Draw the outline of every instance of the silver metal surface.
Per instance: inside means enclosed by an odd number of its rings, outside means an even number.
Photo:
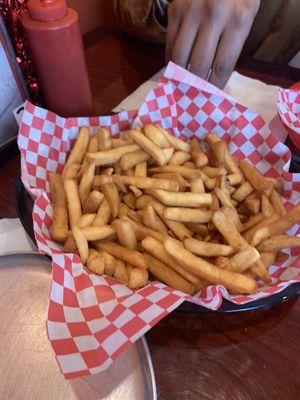
[[[151,359],[146,341],[144,337],[131,346],[105,371],[99,374],[69,381],[65,380],[60,372],[47,337],[45,325],[51,276],[50,262],[45,256],[28,254],[16,255],[0,257],[0,400],[41,400],[70,400],[76,399],[85,400],[112,399],[117,400],[157,400],[155,380]]]

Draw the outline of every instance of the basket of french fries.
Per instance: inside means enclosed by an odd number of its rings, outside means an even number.
[[[18,141],[22,158],[22,181],[34,199],[33,217],[35,237],[40,251],[52,257],[53,274],[47,322],[48,335],[62,372],[67,379],[103,371],[130,345],[161,319],[185,301],[191,302],[214,310],[220,308],[223,298],[240,305],[278,293],[300,279],[299,237],[300,205],[299,192],[300,178],[288,172],[289,150],[277,140],[259,115],[237,103],[187,72],[171,64],[156,89],[150,91],[139,111],[125,112],[108,117],[66,119],[26,102]]]

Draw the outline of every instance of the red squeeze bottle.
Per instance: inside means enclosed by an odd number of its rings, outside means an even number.
[[[77,12],[67,7],[66,0],[29,0],[27,4],[29,14],[25,16],[22,20],[29,46],[32,53],[40,81],[44,99],[47,107],[51,110],[63,116],[86,116],[91,114],[92,108],[92,102],[87,70],[79,25]]]

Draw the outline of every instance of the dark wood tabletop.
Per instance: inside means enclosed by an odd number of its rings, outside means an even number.
[[[300,315],[300,299],[294,299],[273,307],[269,310],[225,315],[216,314],[194,315],[174,312],[159,323],[146,335],[150,348],[156,376],[159,400],[296,400],[300,398],[300,342],[299,337]],[[98,32],[86,38],[86,53],[93,94],[95,114],[106,114],[141,84],[159,70],[164,64],[164,51],[162,46],[143,43],[115,32]],[[13,145],[0,155],[0,218],[17,216],[14,203],[14,187],[15,177],[19,170],[19,156],[17,148]],[[244,59],[238,64],[241,72],[269,83],[287,87],[300,78],[300,71],[288,67],[276,66],[248,59]]]

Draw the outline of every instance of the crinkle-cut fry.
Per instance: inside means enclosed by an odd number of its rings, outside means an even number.
[[[71,179],[71,180],[80,178],[82,171],[81,173],[82,167],[81,169],[81,164],[72,164],[68,166],[64,168],[64,169],[62,177],[64,180],[67,179]]]
[[[219,168],[207,166],[206,166],[202,168],[202,172],[207,176],[210,178],[216,178],[223,174],[226,174],[226,170],[225,172],[224,168]]]
[[[184,245],[186,249],[197,255],[210,257],[225,256],[229,256],[235,253],[235,249],[231,246],[215,243],[209,243],[195,239],[191,238],[189,238],[184,240]]]
[[[117,188],[115,184],[114,183],[110,183],[102,186],[102,192],[109,205],[113,218],[117,217],[119,213],[120,202],[121,202],[119,193]]]
[[[162,221],[156,213],[153,207],[149,204],[144,208],[143,213],[143,222],[145,226],[149,228],[157,231],[162,233],[166,235],[168,234],[167,228],[166,227]]]
[[[150,140],[141,132],[137,130],[130,130],[128,134],[130,138],[142,148],[155,160],[158,165],[162,166],[166,164],[167,162],[167,158],[165,154],[161,148],[156,145]]]
[[[136,187],[132,185],[130,186],[129,187],[129,188],[136,198],[137,198],[143,195],[143,192],[139,189]]]
[[[192,194],[193,193],[205,193],[205,189],[202,178],[200,177],[199,177],[191,180],[190,186]]]
[[[270,224],[272,224],[280,219],[280,216],[276,214],[268,218],[265,218],[260,222],[255,225],[254,226],[243,233],[243,236],[248,243],[251,243],[251,240],[258,230],[267,226]]]
[[[235,226],[239,233],[240,232],[241,232],[243,227],[238,214],[235,208],[227,207],[222,207],[221,209],[222,211],[227,217]]]
[[[146,227],[140,223],[137,222],[127,216],[128,217],[122,217],[129,221],[136,235],[138,241],[144,240],[143,239],[148,236],[151,236],[155,238],[161,242],[163,242],[166,237],[166,235],[152,229]]]
[[[64,253],[75,253],[77,250],[77,246],[73,235],[72,232],[69,232],[66,240],[64,244],[63,249]]]
[[[258,214],[250,216],[243,224],[243,226],[241,232],[244,232],[250,229],[256,225],[264,220],[265,218],[262,213],[258,213]]]
[[[128,287],[131,289],[137,289],[146,286],[148,282],[148,279],[149,275],[147,270],[141,270],[143,269],[133,267],[126,263],[126,267],[129,280]]]
[[[141,163],[136,165],[135,168],[134,176],[139,177],[147,177],[147,162],[143,162]]]
[[[98,241],[94,243],[96,248],[106,252],[123,261],[127,262],[136,267],[143,269],[147,269],[149,264],[147,258],[141,253],[137,251],[129,249],[116,243],[113,243],[101,241]]]
[[[79,196],[78,185],[76,181],[67,179],[65,180],[64,181],[64,189],[67,201],[69,218],[70,225],[71,229],[74,225],[76,225],[78,220],[82,214],[82,212],[80,200]]]
[[[265,193],[262,193],[261,198],[261,210],[264,216],[267,218],[271,216],[276,213],[268,197]]]
[[[114,234],[115,230],[109,225],[105,225],[103,226],[87,226],[81,229],[81,231],[87,240],[90,241],[101,240],[106,238]]]
[[[231,197],[221,189],[216,187],[214,190],[214,191],[223,207],[229,207],[234,208],[233,204],[232,203]]]
[[[125,154],[121,157],[120,162],[121,168],[125,171],[129,170],[130,169],[141,163],[149,160],[150,158],[149,154],[142,150],[139,150],[134,152]]]
[[[68,158],[66,162],[64,167],[63,176],[64,176],[65,171],[70,165],[75,164],[81,164],[86,153],[89,141],[89,129],[86,127],[81,127],[79,131],[79,134],[72,149],[71,150]]]
[[[142,240],[141,246],[152,256],[159,260],[176,272],[185,279],[191,283],[196,286],[198,283],[198,278],[186,270],[174,260],[172,256],[167,253],[164,247],[163,243],[150,236],[149,236]]]
[[[119,213],[118,217],[120,218],[124,216],[127,216],[128,211],[131,210],[128,206],[128,205],[123,202],[120,203]]]
[[[236,186],[243,183],[244,179],[242,174],[241,173],[239,174],[231,174],[227,175],[227,178],[231,186]]]
[[[177,173],[181,175],[183,177],[188,179],[192,179],[196,177],[202,176],[201,171],[197,169],[183,166],[173,165],[164,165],[166,166],[159,167],[155,167],[148,169],[148,172],[153,174],[158,173]]]
[[[87,153],[86,157],[89,162],[93,162],[96,166],[109,165],[115,164],[116,162],[120,160],[121,157],[125,154],[137,151],[141,149],[139,145],[135,144],[124,146],[117,148],[108,150],[104,150],[96,153]]]
[[[109,205],[106,199],[104,198],[97,212],[97,214],[92,224],[94,226],[103,226],[108,224],[111,214],[111,210]]]
[[[233,194],[232,197],[235,200],[240,203],[246,199],[253,191],[253,187],[251,185],[248,181],[246,181],[242,183]]]
[[[131,209],[134,210],[135,208],[135,199],[136,199],[133,193],[128,193],[123,195],[123,199],[122,199],[125,204]]]
[[[155,145],[161,148],[166,148],[170,147],[170,142],[157,126],[152,124],[147,124],[149,125],[144,126],[144,132],[147,138],[151,140]]]
[[[95,165],[92,163],[88,163],[82,175],[79,186],[79,193],[81,204],[84,204],[91,190],[95,174]]]
[[[86,238],[82,232],[78,227],[74,225],[72,228],[72,233],[76,243],[79,253],[82,263],[85,264],[87,260],[89,255],[89,251],[88,242]]]
[[[224,238],[231,247],[237,248],[241,250],[245,247],[249,245],[245,239],[241,236],[236,227],[221,210],[213,212],[212,220],[214,224],[218,231],[222,234]]]
[[[170,191],[178,191],[179,189],[179,185],[177,181],[175,181],[164,179],[157,179],[146,177],[131,177],[116,175],[113,176],[113,181],[116,183],[122,183],[126,185],[133,186],[134,186],[140,189],[160,189]]]
[[[215,284],[221,284],[233,292],[251,294],[256,293],[257,289],[256,281],[241,274],[229,271],[217,267],[201,258],[194,255],[183,247],[181,243],[172,239],[165,239],[164,246],[166,250],[171,255],[189,271],[199,277],[206,279]]]
[[[204,237],[208,235],[209,232],[207,226],[203,224],[196,223],[190,222],[184,224],[188,227],[188,229],[197,234],[199,234]]]
[[[254,247],[250,246],[246,247],[238,253],[233,256],[226,264],[225,268],[228,270],[241,273],[245,271],[249,268],[260,258],[260,254],[259,253]]]
[[[134,231],[129,221],[128,221],[124,219],[118,219],[114,220],[113,226],[116,231],[118,240],[121,245],[130,249],[135,250],[137,249],[137,239]]]
[[[272,205],[275,210],[275,212],[281,216],[287,215],[286,214],[287,212],[281,200],[281,198],[278,192],[274,189],[273,189],[271,193],[270,198]]]
[[[99,128],[97,133],[98,133],[99,151],[109,150],[113,147],[112,144],[112,139],[111,134],[107,129],[103,128]]]
[[[151,190],[152,195],[165,205],[172,206],[195,207],[199,207],[208,206],[212,201],[212,197],[210,193],[203,193],[181,192],[174,192],[156,189]]]
[[[154,179],[160,179],[173,180],[178,182],[179,186],[179,190],[183,191],[188,187],[190,187],[190,185],[187,180],[186,180],[178,173],[163,173],[159,174],[153,174],[152,177]]]
[[[96,213],[86,213],[88,214],[83,214],[79,219],[77,223],[77,226],[81,229],[88,226],[92,224],[96,216]]]
[[[251,264],[250,270],[251,272],[256,274],[258,277],[262,279],[265,284],[267,284],[271,283],[272,280],[269,273],[267,269],[262,262],[261,259],[258,259],[252,266]]]
[[[180,222],[188,222],[201,223],[205,223],[211,220],[212,216],[212,212],[208,210],[204,210],[191,208],[177,207],[167,207],[166,209],[165,207],[163,214],[164,218]]]
[[[59,242],[63,242],[67,239],[69,226],[68,207],[67,201],[65,193],[63,181],[61,176],[53,172],[49,174],[50,186],[50,190],[52,199],[53,209],[53,217],[51,231],[51,237]]]
[[[160,281],[171,287],[184,293],[192,295],[195,291],[195,287],[189,282],[161,261],[149,255],[149,270],[154,277]]]
[[[187,161],[191,158],[191,155],[188,153],[180,151],[176,151],[172,156],[170,159],[169,164],[170,165],[180,165]]]
[[[269,237],[271,238],[265,240],[259,244],[258,249],[259,251],[264,252],[277,251],[285,248],[300,247],[300,237],[293,237],[286,235],[276,235],[276,236]]]
[[[254,198],[248,198],[245,200],[245,204],[248,209],[252,214],[256,214],[260,211],[261,207],[261,203],[260,199]]]
[[[86,265],[88,268],[90,270],[95,273],[99,275],[101,275],[104,273],[105,265],[105,261],[103,256],[104,255],[100,253],[93,249],[89,249],[89,256],[87,260]]]
[[[116,259],[110,254],[104,251],[102,253],[105,262],[104,273],[109,276],[113,276],[114,274],[115,269],[115,265]]]
[[[255,167],[251,165],[246,161],[241,159],[240,163],[240,167],[244,174],[244,175],[249,182],[252,186],[254,188],[259,191],[263,191],[267,189],[270,185],[266,179]]]
[[[87,214],[97,212],[104,198],[104,194],[96,190],[92,190],[88,195],[83,205],[83,212]]]
[[[123,283],[126,285],[128,285],[129,281],[129,277],[127,271],[124,261],[117,259],[116,258],[115,263],[114,278]]]

